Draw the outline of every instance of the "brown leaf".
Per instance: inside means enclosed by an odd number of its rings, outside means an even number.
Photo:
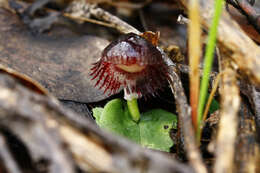
[[[158,44],[158,43],[160,36],[160,32],[158,31],[155,33],[151,31],[147,31],[141,34],[141,36],[147,40],[155,46],[159,45]]]
[[[103,91],[99,90],[93,86],[95,84],[90,79],[89,73],[90,73],[91,64],[97,61],[100,56],[103,49],[109,42],[107,40],[94,36],[85,35],[83,36],[73,33],[65,28],[55,28],[48,34],[33,35],[28,30],[21,22],[18,17],[1,8],[0,11],[0,33],[5,33],[0,35],[0,64],[7,66],[27,75],[39,82],[53,94],[60,99],[77,101],[82,102],[93,102],[101,100],[108,96],[103,95]]]
[[[230,15],[231,15],[234,20],[236,20],[239,25],[244,31],[245,32],[247,33],[250,38],[259,43],[260,43],[260,35],[255,29],[248,21],[245,16],[238,11],[238,10],[233,7],[234,6],[229,5],[228,8],[229,10],[228,11]]]
[[[12,76],[18,80],[19,80],[20,83],[25,86],[29,89],[33,90],[33,91],[38,93],[39,94],[45,95],[49,95],[47,91],[48,90],[44,90],[46,89],[44,88],[37,82],[33,80],[29,77],[25,75],[21,74],[17,72],[12,69],[5,67],[0,64],[0,74],[2,73],[6,73]]]

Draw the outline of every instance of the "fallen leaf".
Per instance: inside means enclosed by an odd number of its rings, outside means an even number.
[[[91,66],[92,63],[96,62],[101,55],[102,50],[110,43],[108,41],[99,37],[87,35],[78,35],[65,28],[57,27],[47,34],[43,34],[33,35],[19,19],[19,17],[5,10],[0,8],[0,33],[5,33],[0,35],[0,63],[28,76],[42,84],[48,91],[60,99],[87,103],[99,101],[104,99],[109,96],[103,94],[103,91],[94,87],[89,75]]]

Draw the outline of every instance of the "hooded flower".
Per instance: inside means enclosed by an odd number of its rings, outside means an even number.
[[[160,50],[155,46],[144,38],[138,35],[130,33],[120,37],[118,40],[114,41],[105,48],[99,61],[93,64],[91,71],[92,80],[96,80],[95,86],[99,86],[100,89],[104,89],[104,93],[109,92],[109,94],[114,94],[122,87],[124,88],[126,96],[125,97],[131,96],[138,97],[150,95],[155,95],[157,90],[162,88],[166,81],[168,74],[168,68],[163,59]]]

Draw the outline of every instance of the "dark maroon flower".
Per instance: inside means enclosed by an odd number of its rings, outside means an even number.
[[[154,95],[158,89],[162,88],[166,81],[168,74],[168,68],[163,59],[160,50],[155,46],[144,38],[135,34],[132,33],[121,36],[118,40],[114,41],[104,49],[101,59],[97,62],[93,64],[91,76],[92,76],[92,80],[97,79],[95,86],[99,86],[100,89],[104,87],[104,93],[110,91],[109,95],[117,92],[120,87],[124,87],[125,93],[129,95],[134,94],[140,97],[143,95],[151,94]]]

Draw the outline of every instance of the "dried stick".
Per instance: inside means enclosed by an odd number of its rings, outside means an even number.
[[[195,133],[192,125],[191,116],[191,110],[187,102],[187,98],[186,97],[179,77],[176,72],[177,71],[175,66],[171,66],[170,73],[170,78],[169,83],[173,93],[175,97],[177,109],[179,113],[179,119],[181,126],[179,130],[181,130],[183,134],[184,137],[185,147],[187,151],[187,155],[192,166],[196,172],[202,173],[206,173],[207,171],[205,166],[202,161],[202,159],[199,153],[199,151],[197,147],[195,137]]]
[[[259,165],[259,161],[257,157],[259,157],[260,155],[260,145],[257,144],[256,137],[256,125],[254,120],[254,116],[249,109],[249,105],[242,101],[240,108],[239,115],[238,132],[239,130],[236,141],[235,148],[239,148],[235,154],[235,166],[233,172],[240,173],[248,173],[257,172],[257,168]]]
[[[140,34],[140,32],[136,29],[122,20],[106,11],[101,8],[97,7],[96,5],[90,4],[85,1],[74,1],[76,2],[72,2],[68,8],[67,11],[70,11],[70,14],[76,18],[77,16],[80,20],[84,20],[83,19],[87,21],[90,16],[92,16],[98,19],[107,22],[108,27],[112,27],[116,29],[120,32],[123,33],[127,33],[132,32],[138,34]],[[98,24],[101,21],[97,22],[93,22]]]
[[[260,19],[259,15],[260,15],[255,9],[253,6],[253,3],[251,3],[247,0],[227,0],[227,3],[231,4],[231,5],[239,10],[242,14],[246,16],[251,25],[255,26],[254,27],[260,35]]]
[[[220,92],[221,94],[221,104],[220,117],[219,128],[216,143],[216,149],[215,151],[216,159],[214,167],[214,172],[217,173],[224,173],[222,172],[230,173],[232,172],[234,155],[235,149],[235,143],[237,132],[237,114],[239,109],[240,103],[239,90],[236,84],[236,77],[235,79],[236,73],[232,69],[228,67],[224,67],[223,69],[226,73],[223,73],[223,78]]]
[[[48,152],[45,154],[54,154],[55,156],[59,156],[64,153],[66,148],[70,150],[77,164],[86,172],[121,172],[128,173],[139,172],[156,173],[160,172],[169,173],[175,172],[192,173],[193,171],[190,167],[179,162],[160,153],[145,149],[136,144],[130,142],[124,138],[113,135],[100,129],[87,119],[61,107],[56,99],[36,94],[23,87],[9,76],[0,74],[0,84],[1,92],[0,99],[1,123],[8,127],[11,131],[15,130],[16,134],[18,133],[19,137],[23,136],[23,138],[29,148],[37,150],[37,145],[32,147],[31,143],[30,131],[28,132],[32,127],[39,128],[35,133],[43,129],[42,127],[48,128],[52,133],[58,131],[58,138],[60,134],[66,145],[63,152],[57,151],[53,153]],[[50,143],[49,138],[45,139],[39,137],[43,144]],[[15,123],[16,125],[15,129],[12,128]],[[22,132],[17,132],[18,128]],[[25,130],[26,133],[21,133]],[[44,146],[38,146],[41,148]]]
[[[255,86],[250,86],[252,87],[252,91],[251,91],[253,103],[254,108],[255,112],[255,120],[257,132],[258,136],[257,135],[259,145],[260,143],[260,88],[256,88]]]
[[[77,21],[87,22],[103,26],[107,27],[114,28],[114,25],[100,21],[97,20],[84,17],[74,16],[69,13],[63,13],[63,16],[67,17],[73,20],[79,20]]]
[[[208,100],[206,104],[205,109],[203,113],[203,121],[204,123],[207,117],[208,112],[210,108],[212,101],[217,90],[220,78],[222,74],[223,73],[219,73],[219,74],[216,79],[211,92],[208,98]]]
[[[218,38],[217,38],[219,45],[220,50],[222,50],[224,54],[223,56],[231,58],[242,72],[248,76],[250,81],[260,86],[260,63],[259,59],[260,55],[260,50],[259,46],[254,43],[241,29],[237,23],[232,19],[226,11],[223,11],[222,18],[220,21],[218,29]],[[202,0],[200,4],[201,10],[202,24],[205,29],[208,29],[210,26],[212,18],[214,13],[213,9],[214,5],[214,0]],[[188,4],[188,0],[181,0],[183,5],[187,10]]]
[[[254,115],[255,117],[254,119],[256,126],[258,142],[260,145],[260,88],[247,83],[244,81],[241,82],[242,86],[239,88],[241,88],[241,92],[247,97],[253,110]]]
[[[108,12],[107,12],[100,8],[95,8],[90,11],[92,15],[98,18],[99,19],[101,19],[110,23],[114,25],[114,27],[118,29],[119,31],[123,33],[127,33],[132,32],[137,34],[138,32],[139,34],[139,31],[133,27],[128,24],[117,17],[113,15]]]
[[[260,143],[260,88],[254,86],[249,83],[248,82],[248,81],[243,78],[239,83],[241,92],[248,100],[253,111],[254,117],[255,117],[254,119],[256,126],[256,132],[258,140],[259,145]]]

